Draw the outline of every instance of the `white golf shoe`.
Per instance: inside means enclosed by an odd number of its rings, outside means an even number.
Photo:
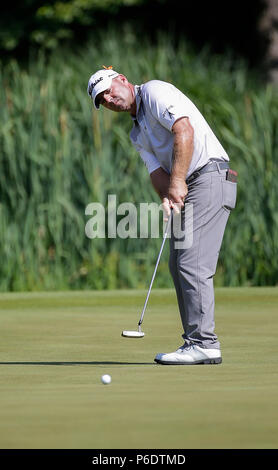
[[[159,364],[170,365],[183,365],[206,364],[219,364],[222,362],[221,351],[218,349],[208,349],[202,348],[196,345],[191,345],[187,347],[183,347],[183,346],[176,351],[171,353],[161,353],[157,354],[154,360]]]

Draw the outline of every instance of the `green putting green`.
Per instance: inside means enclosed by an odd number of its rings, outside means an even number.
[[[180,322],[174,290],[152,290],[143,325],[144,339],[129,339],[120,337],[122,330],[136,329],[147,291],[96,291],[41,293],[9,293],[0,295],[0,314],[1,330],[0,353],[0,448],[63,448],[116,449],[135,448],[139,449],[240,448],[277,448],[278,442],[278,288],[217,288],[216,293],[216,332],[221,342],[223,361],[221,365],[175,366],[162,366],[153,362],[156,353],[173,351],[182,344]],[[104,374],[111,374],[112,384],[103,385],[100,378]]]

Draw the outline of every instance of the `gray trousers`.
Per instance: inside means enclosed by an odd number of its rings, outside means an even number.
[[[182,336],[186,345],[195,344],[204,348],[220,348],[220,344],[215,333],[214,310],[215,305],[213,279],[216,269],[219,254],[227,221],[231,210],[235,207],[236,199],[237,184],[226,180],[226,170],[220,170],[201,175],[188,185],[188,194],[185,201],[185,208],[181,216],[182,231],[188,223],[192,225],[191,243],[185,244],[185,248],[176,248],[178,239],[173,232],[173,223],[170,240],[170,250],[169,267],[175,286],[181,319],[184,332]],[[191,211],[187,212],[187,204],[191,204]],[[189,212],[191,220],[187,220]]]

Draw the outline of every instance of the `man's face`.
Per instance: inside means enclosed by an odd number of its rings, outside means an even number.
[[[131,112],[133,106],[135,101],[133,89],[132,85],[128,81],[123,75],[119,75],[119,76],[113,79],[110,88],[104,91],[97,96],[96,100],[107,109],[117,112]]]

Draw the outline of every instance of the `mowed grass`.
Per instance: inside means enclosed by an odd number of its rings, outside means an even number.
[[[173,351],[182,344],[180,320],[174,290],[152,290],[143,326],[146,336],[142,339],[125,339],[120,336],[123,329],[136,329],[147,291],[113,291],[0,294],[1,339],[0,344],[0,448],[88,448],[92,449],[157,448],[277,448],[278,442],[278,288],[218,288],[216,292],[216,331],[221,342],[223,359],[222,365],[174,366],[162,366],[152,362],[156,353]],[[112,384],[106,385],[101,384],[101,375],[107,373],[112,376]]]

